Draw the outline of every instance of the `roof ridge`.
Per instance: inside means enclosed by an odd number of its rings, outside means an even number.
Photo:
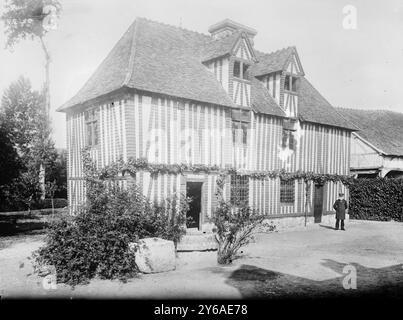
[[[137,17],[136,20],[138,19],[141,20],[145,20],[145,21],[161,25],[170,27],[184,31],[196,34],[208,38],[212,38],[210,35],[193,30],[188,29],[178,26],[173,25],[168,23],[163,22],[154,20],[148,18],[142,17]]]
[[[69,102],[75,97],[80,94],[80,93],[92,80],[97,74],[99,71],[100,65],[101,67],[114,51],[118,45],[124,38],[132,29],[134,27],[135,21],[130,24],[130,25],[119,39],[114,45],[107,55],[105,57],[100,63],[96,69],[92,72],[90,76],[87,80],[81,87],[76,94],[55,110],[58,111],[62,111]],[[124,81],[122,85],[124,85],[126,81]]]
[[[346,110],[358,111],[371,112],[380,112],[389,113],[393,113],[401,115],[403,115],[403,113],[398,111],[386,109],[361,109],[349,107],[341,107],[339,106],[335,108]]]
[[[122,84],[122,86],[127,86],[129,82],[132,77],[134,69],[134,58],[136,50],[135,51],[136,43],[136,37],[138,28],[138,24],[136,19],[132,24],[131,27],[135,28],[134,29],[132,33],[133,33],[131,39],[132,37],[132,42],[130,52],[128,67],[128,72],[127,70],[126,76]]]
[[[285,48],[278,49],[275,51],[271,51],[273,52],[266,53],[262,51],[256,50],[257,51],[261,53],[266,56],[280,53],[281,52],[291,49],[296,49],[296,46],[292,45],[294,46],[283,47]]]

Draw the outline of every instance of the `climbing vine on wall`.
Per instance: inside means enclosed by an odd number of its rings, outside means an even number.
[[[310,194],[311,183],[320,184],[324,184],[327,182],[340,182],[347,186],[351,185],[355,180],[352,176],[333,174],[323,174],[311,172],[298,171],[294,172],[288,172],[284,169],[278,170],[255,171],[238,169],[233,167],[227,167],[223,168],[215,165],[191,164],[172,164],[150,163],[146,158],[138,158],[140,159],[131,158],[126,161],[121,159],[98,170],[89,153],[89,149],[84,149],[82,155],[83,159],[85,176],[87,183],[101,183],[106,180],[111,180],[128,175],[135,176],[137,172],[145,171],[150,173],[153,176],[168,174],[175,175],[189,173],[198,174],[196,173],[212,174],[216,175],[216,195],[219,203],[225,203],[224,187],[227,177],[233,174],[247,176],[255,180],[280,179],[288,181],[293,180],[303,181],[305,184],[305,224],[309,210]]]
[[[236,168],[230,167],[223,168],[215,165],[191,164],[171,164],[151,163],[146,159],[142,158],[136,159],[131,157],[127,162],[121,159],[98,170],[97,170],[88,153],[88,149],[84,149],[83,153],[84,165],[87,178],[93,177],[97,177],[101,180],[113,179],[119,176],[124,176],[128,174],[132,176],[141,171],[147,171],[153,176],[161,174],[171,174],[175,175],[189,173],[195,174],[200,173],[217,175],[216,183],[218,188],[217,193],[222,196],[222,192],[226,177],[232,174],[236,174],[249,177],[256,180],[263,180],[280,178],[287,181],[292,180],[303,180],[308,186],[309,182],[313,182],[319,184],[323,184],[327,182],[340,182],[348,186],[354,181],[353,176],[333,174],[321,174],[317,173],[300,171],[292,172],[288,172],[283,169],[279,170],[254,171],[246,170],[241,170]]]

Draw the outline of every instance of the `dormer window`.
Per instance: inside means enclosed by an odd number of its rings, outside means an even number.
[[[284,86],[284,90],[295,92],[297,91],[297,82],[298,78],[294,76],[288,75],[285,76]]]
[[[86,145],[92,147],[94,147],[98,145],[98,111],[97,109],[93,109],[89,111],[86,111],[85,114],[86,135]]]
[[[241,63],[242,62],[236,61],[234,63],[233,73],[234,77],[241,78]]]
[[[248,73],[247,71],[250,65],[244,62],[240,61],[234,61],[234,65],[233,72],[234,77],[242,79],[248,80]]]
[[[248,72],[249,65],[245,63],[242,63],[242,78],[244,79],[248,79],[248,75],[247,70]]]

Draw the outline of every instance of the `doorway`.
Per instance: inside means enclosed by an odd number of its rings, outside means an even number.
[[[314,196],[314,222],[316,223],[320,223],[322,218],[323,210],[323,209],[324,188],[322,184],[317,184],[315,185]]]
[[[186,182],[186,196],[192,199],[189,205],[189,209],[186,216],[188,218],[186,224],[187,228],[195,228],[200,229],[201,206],[202,194],[202,182]]]

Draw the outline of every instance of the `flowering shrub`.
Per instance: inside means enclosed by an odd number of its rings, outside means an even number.
[[[171,198],[161,205],[156,205],[147,200],[136,186],[124,189],[99,182],[94,182],[87,185],[87,206],[74,216],[64,217],[50,225],[46,239],[46,245],[38,250],[35,254],[35,260],[38,266],[51,265],[56,268],[57,281],[73,285],[87,282],[95,276],[105,279],[111,279],[118,278],[124,280],[136,274],[137,270],[133,253],[128,250],[128,244],[144,237],[159,237],[177,242],[185,232],[186,212],[188,208],[188,203],[186,199]]]
[[[246,205],[235,207],[224,201],[220,201],[214,213],[213,219],[217,229],[216,238],[218,242],[218,247],[217,260],[219,264],[230,264],[236,256],[240,248],[248,244],[253,238],[253,233],[257,227],[261,225],[263,221],[266,217],[253,210]],[[267,230],[273,231],[275,227],[273,225],[269,225]]]

